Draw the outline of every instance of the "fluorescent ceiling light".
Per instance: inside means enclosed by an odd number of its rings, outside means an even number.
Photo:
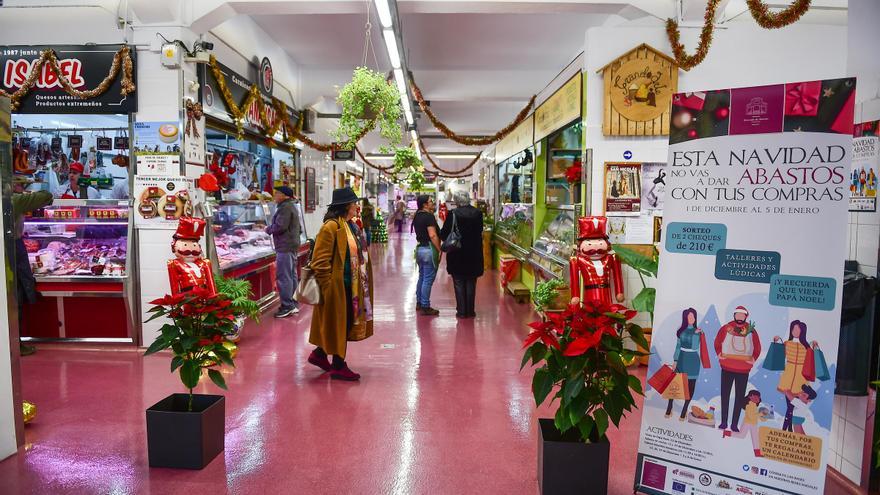
[[[472,159],[479,155],[475,154],[436,154],[432,155],[436,158],[455,159]]]
[[[422,160],[422,154],[419,146],[415,146],[415,151],[419,160]]]
[[[388,0],[375,0],[374,2],[376,7],[380,22],[384,28],[392,28],[392,20]]]
[[[404,97],[407,93],[407,88],[404,77],[402,69],[395,69],[394,72],[395,80],[400,94]]]
[[[417,141],[418,139],[418,135],[415,129],[411,130],[411,137],[413,142]]]
[[[407,112],[412,113],[412,110],[411,103],[408,97],[404,95],[402,95],[401,101],[404,111]]]
[[[409,108],[405,108],[404,111],[406,120],[409,125],[413,125],[414,121],[413,115]]]
[[[381,155],[369,154],[365,157],[371,160],[394,160],[395,156],[393,155]]]
[[[385,29],[383,33],[389,58],[393,68],[398,69],[401,67],[401,59],[394,31],[390,29]]]

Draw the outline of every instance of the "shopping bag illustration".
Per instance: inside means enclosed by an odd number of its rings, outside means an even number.
[[[667,365],[664,365],[649,378],[648,382],[651,387],[662,394],[670,382],[675,377],[675,373],[671,367]]]
[[[763,369],[771,371],[783,371],[785,367],[785,348],[783,343],[779,342],[772,342],[762,365]]]
[[[679,400],[690,400],[690,391],[688,385],[687,374],[683,373],[675,373],[673,378],[661,394],[662,397],[666,399]]]
[[[814,349],[814,356],[816,379],[822,381],[827,381],[831,379],[830,373],[825,359],[822,351],[818,349]]]

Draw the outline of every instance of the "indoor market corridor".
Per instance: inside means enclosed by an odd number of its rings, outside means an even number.
[[[143,357],[141,349],[43,344],[35,355],[22,358],[24,397],[38,405],[37,418],[26,428],[26,452],[0,462],[1,493],[156,494],[233,493],[275,494],[536,494],[536,414],[530,387],[531,372],[518,372],[522,342],[533,312],[500,291],[496,271],[489,271],[478,282],[477,319],[456,320],[452,285],[443,263],[434,286],[432,304],[442,312],[439,317],[416,316],[414,295],[417,272],[412,254],[415,241],[409,234],[390,234],[388,246],[373,245],[377,322],[373,338],[350,344],[348,362],[364,378],[354,383],[335,381],[305,361],[311,348],[307,343],[310,310],[280,321],[267,312],[259,324],[245,328],[234,370],[226,368],[226,451],[201,472],[147,467],[144,410],[170,393],[183,391],[178,377],[168,372],[169,355]],[[611,431],[612,459],[610,494],[631,494],[640,415],[637,411],[623,425],[622,431]],[[205,378],[197,390],[202,393],[222,393]]]

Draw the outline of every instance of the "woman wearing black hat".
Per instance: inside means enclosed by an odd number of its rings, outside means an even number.
[[[333,190],[332,201],[324,218],[324,223],[317,235],[310,266],[321,289],[322,302],[314,307],[309,340],[316,347],[308,358],[308,362],[330,373],[331,378],[352,381],[360,379],[360,375],[352,371],[345,362],[347,341],[358,341],[370,337],[373,332],[373,317],[372,313],[373,295],[372,271],[368,253],[357,226],[353,221],[358,211],[358,197],[350,187]],[[332,355],[332,364],[327,356]]]

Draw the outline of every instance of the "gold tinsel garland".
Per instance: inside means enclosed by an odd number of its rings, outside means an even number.
[[[704,24],[700,35],[698,47],[694,55],[688,55],[680,41],[680,35],[677,22],[671,18],[666,20],[666,27],[667,33],[672,49],[674,56],[679,67],[687,71],[699,64],[705,59],[712,41],[715,15],[720,0],[709,0],[704,17]]]
[[[132,79],[133,67],[129,45],[124,45],[114,56],[109,73],[96,88],[89,90],[78,90],[72,86],[69,80],[60,69],[55,51],[51,49],[43,50],[40,57],[32,67],[23,85],[13,93],[9,93],[0,88],[0,96],[10,98],[13,111],[18,109],[21,101],[30,91],[34,86],[39,75],[42,71],[44,65],[48,63],[50,68],[56,75],[65,92],[72,96],[82,99],[90,99],[101,95],[107,91],[118,75],[121,67],[123,72],[121,83],[121,94],[126,96],[134,92],[136,87]]]
[[[422,152],[429,162],[436,170],[450,177],[458,175],[470,170],[479,160],[482,154],[478,154],[468,165],[461,169],[456,171],[450,171],[442,168],[436,163],[424,145],[421,139],[418,142]]]
[[[768,29],[778,29],[789,25],[799,20],[808,10],[811,4],[811,0],[796,0],[787,8],[777,13],[773,13],[769,11],[769,7],[760,0],[747,0],[748,7],[752,16],[761,27]]]
[[[388,172],[394,168],[393,164],[389,166],[385,167],[371,163],[356,145],[355,149],[358,155],[362,160],[365,164],[373,168],[382,172]]]
[[[473,138],[460,136],[450,129],[438,119],[431,110],[414,80],[410,79],[414,95],[418,103],[420,108],[428,117],[436,128],[449,139],[460,144],[471,146],[489,145],[502,139],[515,129],[518,125],[528,117],[530,111],[534,104],[537,96],[533,95],[526,106],[521,110],[513,122],[493,135],[482,138]]]

